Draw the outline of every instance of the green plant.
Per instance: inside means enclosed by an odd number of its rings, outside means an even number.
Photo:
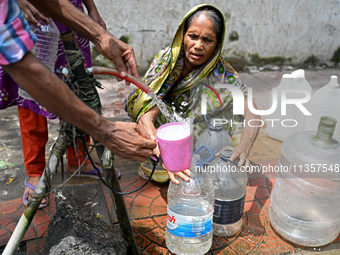
[[[118,39],[120,40],[127,44],[131,41],[131,36],[127,35],[123,35]]]
[[[304,64],[317,64],[319,61],[318,57],[314,55],[310,56],[304,61]]]
[[[239,36],[237,32],[236,31],[232,31],[229,35],[229,40],[230,42],[239,40]]]
[[[340,60],[340,46],[334,53],[333,58],[331,60],[335,62],[338,62],[339,64]]]

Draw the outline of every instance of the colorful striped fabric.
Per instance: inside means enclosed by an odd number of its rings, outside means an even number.
[[[0,65],[6,65],[10,64],[15,63],[21,60],[26,53],[32,49],[37,39],[35,35],[30,31],[29,25],[15,0],[0,0]]]

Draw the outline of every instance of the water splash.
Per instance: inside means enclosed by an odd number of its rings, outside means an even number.
[[[147,94],[151,97],[152,101],[156,103],[162,113],[168,121],[169,123],[176,122],[183,122],[183,120],[178,114],[174,112],[174,113],[172,116],[170,113],[167,108],[167,107],[163,101],[157,97],[157,96],[154,91],[151,91]]]
[[[175,111],[174,106],[172,110],[173,114],[170,113],[165,103],[160,99],[157,96],[154,92],[155,91],[152,91],[147,94],[151,97],[152,101],[156,103],[160,110],[167,120],[168,123],[178,122],[182,124],[182,128],[183,128],[182,132],[185,133],[189,131],[190,134],[190,118],[183,118]]]

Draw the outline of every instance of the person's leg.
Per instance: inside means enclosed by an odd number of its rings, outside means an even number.
[[[40,115],[33,112],[32,110],[21,107],[18,107],[18,110],[23,151],[25,168],[28,176],[27,182],[37,187],[37,185],[44,170],[46,162],[45,157],[45,146],[48,140],[48,133],[47,122],[46,118]],[[26,187],[24,193],[27,199],[32,195],[34,191],[28,187]],[[47,203],[47,200],[44,198],[41,203],[43,204]]]
[[[74,145],[70,146],[67,147],[68,168],[68,170],[69,173],[74,173],[80,165],[82,165],[84,161],[86,156],[83,155],[83,145],[82,143],[77,141],[76,147],[76,151]],[[87,168],[85,169],[85,173],[87,170],[89,171],[93,170],[91,166],[85,167],[90,164],[90,160],[88,159],[85,163],[83,167],[83,168]],[[90,143],[90,138],[89,136],[85,136],[85,141],[86,143]],[[88,151],[89,151],[89,146],[86,146]]]
[[[78,169],[80,165],[82,165],[86,157],[86,155],[84,158],[83,151],[83,146],[81,142],[77,142],[76,150],[73,145],[68,147],[67,146],[68,167],[68,174],[72,174]],[[82,174],[79,176],[87,177],[98,178],[98,173],[94,168],[91,163],[89,159],[84,163]],[[89,144],[91,140],[89,136],[85,136],[85,142]],[[121,174],[119,170],[117,168],[116,170],[116,174],[119,179],[121,175]],[[95,166],[99,169],[101,169],[99,165]],[[89,147],[90,146],[86,145],[88,151],[89,151]],[[102,171],[101,172],[101,176],[103,177],[104,175]]]

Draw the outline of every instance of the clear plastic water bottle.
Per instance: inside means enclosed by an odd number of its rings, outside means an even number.
[[[32,32],[36,35],[38,39],[31,51],[37,58],[39,58],[53,73],[55,68],[55,63],[57,59],[58,45],[60,34],[58,29],[56,25],[51,18],[49,21],[49,25],[40,20],[38,20],[42,26],[40,28],[34,25],[35,24],[30,24],[30,28]]]
[[[232,163],[228,164],[234,148],[230,146],[225,146],[222,150],[219,157],[212,161],[209,167],[209,171],[215,187],[215,201],[214,206],[213,227],[214,235],[223,236],[231,236],[241,229],[242,225],[242,219],[244,212],[244,205],[246,192],[247,178],[247,174],[236,165]]]
[[[196,162],[200,161],[199,156],[195,154],[191,169],[191,178],[189,182],[186,182],[179,178],[181,184],[177,185],[170,181],[168,192],[168,210],[166,234],[166,243],[169,250],[176,254],[190,254],[195,255],[204,254],[209,251],[212,244],[213,231],[212,228],[213,208],[214,198],[214,189],[212,181],[208,174],[196,169]]]
[[[60,34],[58,29],[56,25],[51,18],[49,21],[49,25],[39,19],[36,18],[42,26],[40,28],[33,24],[30,24],[30,30],[36,35],[38,40],[34,46],[31,51],[48,69],[54,72],[55,67],[55,63],[57,59],[58,45]],[[19,95],[27,99],[34,100],[26,91],[19,87]]]
[[[233,144],[232,140],[229,135],[227,130],[225,129],[223,124],[215,119],[211,119],[211,121],[209,121],[206,117],[206,122],[208,125],[208,129],[207,129],[199,136],[195,145],[195,149],[198,150],[203,146],[204,146],[212,151],[210,152],[214,155],[220,151],[225,146],[233,146]],[[198,152],[202,161],[206,161],[209,157],[210,155],[208,151],[203,149]]]

